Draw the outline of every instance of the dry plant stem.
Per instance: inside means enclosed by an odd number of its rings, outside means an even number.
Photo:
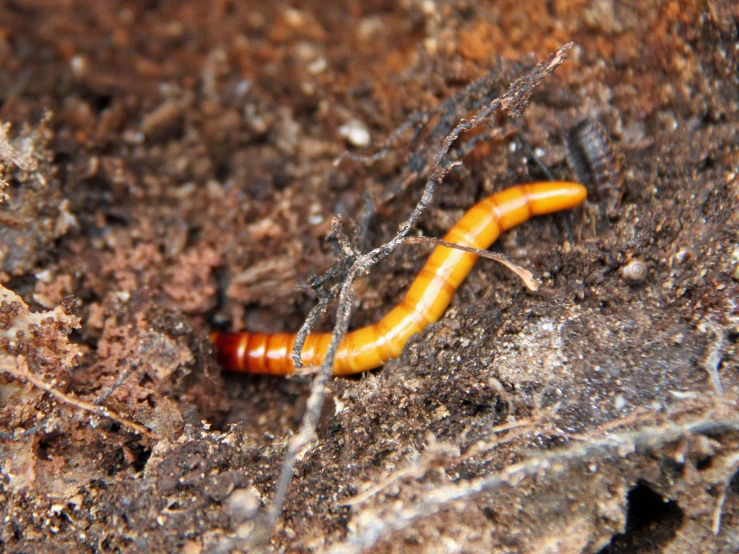
[[[713,516],[712,529],[714,535],[718,536],[721,528],[721,521],[724,503],[726,498],[727,490],[730,487],[731,479],[730,477],[724,484],[717,498]],[[732,476],[734,475],[739,465],[739,454],[736,454],[730,458],[728,465],[731,469],[728,473]]]
[[[0,365],[0,371],[3,371],[17,378],[28,382],[66,403],[87,412],[110,419],[144,436],[154,439],[158,439],[161,437],[145,427],[126,419],[105,407],[96,405],[64,394],[31,373],[28,369],[23,358],[19,357],[20,361],[8,359]]]
[[[333,375],[357,373],[378,367],[399,355],[409,339],[440,318],[452,299],[455,292],[477,261],[478,256],[458,249],[439,246],[434,250],[399,304],[391,310],[378,322],[356,329],[345,336],[334,357]],[[522,223],[534,216],[547,214],[577,206],[585,199],[586,189],[579,184],[566,182],[541,182],[513,186],[481,200],[469,209],[464,215],[444,236],[443,241],[479,249],[487,249],[501,233]],[[234,333],[216,331],[210,335],[222,367],[230,371],[287,375],[294,373],[296,364],[294,360],[296,335],[287,333],[268,334],[245,331]],[[306,337],[301,355],[303,362],[310,366],[320,367],[332,338],[331,333],[314,333]],[[342,231],[339,220],[334,220],[334,245],[341,260],[354,260],[353,265],[360,257]],[[446,163],[445,168],[453,167],[454,163]]]
[[[352,302],[352,283],[360,275],[395,249],[403,240],[432,199],[435,187],[441,181],[448,170],[448,164],[444,166],[444,159],[451,146],[463,132],[484,124],[493,124],[492,115],[501,109],[506,110],[510,117],[517,117],[522,113],[535,87],[565,61],[573,43],[566,43],[547,59],[528,74],[516,80],[504,96],[493,101],[479,112],[469,121],[461,121],[445,139],[435,158],[422,197],[407,220],[401,225],[398,233],[391,241],[358,258],[354,263],[340,289],[337,321],[330,344],[320,370],[314,381],[308,401],[306,413],[299,432],[289,443],[274,498],[268,512],[266,534],[271,534],[281,513],[297,454],[313,438],[325,395],[326,385],[332,374],[334,359],[337,349],[348,329]]]
[[[295,352],[295,350],[302,351],[304,343],[312,328],[326,311],[331,302],[335,299],[339,289],[337,284],[330,289],[330,294],[321,296],[318,303],[312,308],[303,324],[296,335],[295,348],[292,353],[294,364],[297,369],[303,367],[300,354]]]
[[[541,284],[530,271],[512,262],[504,255],[452,243],[439,239],[428,237],[406,237],[402,242],[410,244],[430,243],[471,253],[501,263],[520,278],[528,289],[533,292],[539,291]],[[296,368],[303,367],[302,361],[295,350],[301,350],[311,329],[326,310],[331,301],[335,298],[338,287],[331,289],[332,294],[321,296],[318,303],[311,311],[296,336],[296,342],[292,355]]]
[[[720,378],[719,371],[722,359],[722,352],[726,338],[726,334],[724,330],[713,322],[709,321],[707,327],[715,334],[715,339],[710,346],[709,353],[704,364],[707,373],[713,389],[717,396],[722,396],[724,393]]]
[[[401,226],[395,237],[387,243],[369,252],[355,261],[350,272],[356,275],[351,279],[348,274],[344,281],[352,281],[390,253],[399,245],[431,201],[436,185],[440,183],[452,165],[444,163],[446,156],[451,147],[461,134],[484,124],[493,125],[492,115],[501,109],[507,111],[510,117],[517,117],[522,113],[535,87],[565,61],[567,54],[574,44],[568,43],[561,47],[546,61],[540,64],[528,74],[516,80],[502,98],[496,99],[481,110],[469,121],[462,120],[443,141],[440,150],[435,157],[422,197],[409,217]],[[300,349],[297,342],[293,350],[293,356],[300,361]],[[329,361],[333,363],[333,356],[326,356],[322,368]],[[336,339],[337,333],[335,328],[332,339]]]
[[[608,458],[624,458],[634,454],[650,455],[672,442],[684,438],[686,434],[718,434],[739,431],[739,419],[720,420],[709,418],[685,425],[671,424],[643,428],[637,431],[594,437],[569,449],[556,451],[512,465],[492,476],[473,480],[469,482],[428,491],[423,502],[386,516],[344,543],[336,545],[328,552],[338,554],[359,553],[389,538],[391,534],[406,529],[419,519],[432,516],[456,501],[473,498],[481,494],[505,487],[514,487],[524,479],[546,474],[547,479],[555,480],[570,472],[574,463],[587,463],[591,460],[602,460]]]
[[[311,311],[296,335],[295,344],[292,351],[292,356],[295,367],[299,368],[303,367],[301,355],[305,342],[311,330],[326,310],[331,301],[335,299],[339,289],[338,283],[332,287],[328,294],[322,294],[319,298],[319,302]],[[331,269],[325,277],[332,278],[346,269],[350,262],[354,262],[359,254],[352,247],[351,243],[343,230],[341,216],[335,216],[332,221],[332,227],[334,236],[342,254],[340,264]],[[322,283],[327,279],[319,277],[311,280],[311,287]]]
[[[345,506],[352,506],[361,504],[379,493],[395,482],[410,477],[420,480],[434,465],[434,454],[438,458],[438,453],[432,453],[432,457],[423,457],[418,461],[393,472],[379,482],[368,489],[341,503]],[[490,435],[502,433],[512,430],[516,432],[509,433],[504,437],[495,441],[481,441],[472,446],[466,453],[453,459],[453,463],[459,463],[521,437],[532,431],[535,420],[529,420],[511,424],[505,424],[492,429]]]
[[[541,284],[529,270],[515,264],[503,255],[494,253],[488,251],[452,243],[439,239],[428,237],[406,237],[402,242],[411,244],[430,243],[471,253],[501,263],[519,277],[530,291],[537,292]],[[296,368],[303,367],[302,361],[296,351],[302,351],[306,339],[312,328],[326,310],[331,301],[335,298],[339,287],[333,287],[328,295],[324,294],[319,299],[319,303],[312,309],[296,336],[295,346],[292,353],[293,360]]]

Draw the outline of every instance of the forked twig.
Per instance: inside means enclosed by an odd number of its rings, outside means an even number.
[[[683,425],[671,423],[660,426],[645,427],[636,431],[611,434],[577,443],[571,448],[557,450],[511,465],[492,475],[431,490],[426,493],[423,501],[412,506],[405,506],[375,519],[366,519],[363,528],[343,542],[336,544],[328,551],[332,554],[346,554],[359,553],[373,547],[393,534],[408,528],[420,519],[433,516],[456,501],[475,498],[482,494],[517,485],[523,480],[546,474],[548,479],[558,479],[570,471],[573,463],[586,463],[593,459],[601,460],[611,457],[624,458],[634,454],[650,455],[676,440],[684,438],[686,434],[702,434],[711,435],[730,432],[739,432],[739,419],[718,420],[710,418]],[[720,503],[714,516],[714,532],[720,529]]]
[[[411,214],[401,226],[393,239],[363,255],[356,258],[339,287],[339,297],[336,322],[329,347],[319,372],[315,378],[307,404],[307,409],[299,431],[289,442],[275,494],[262,529],[254,534],[254,541],[258,542],[271,534],[281,513],[297,455],[312,440],[319,419],[328,380],[331,376],[336,352],[348,329],[353,296],[351,285],[356,278],[368,271],[370,267],[388,255],[399,245],[404,242],[408,233],[431,201],[436,187],[454,164],[445,160],[449,150],[462,133],[485,124],[491,125],[495,123],[493,116],[502,109],[512,118],[520,115],[526,106],[535,87],[565,61],[573,42],[562,46],[544,62],[536,66],[532,71],[513,82],[507,93],[487,104],[471,120],[463,120],[447,135],[435,157],[421,197]],[[300,354],[294,350],[293,355]]]

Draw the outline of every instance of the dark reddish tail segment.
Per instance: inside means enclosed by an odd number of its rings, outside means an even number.
[[[379,322],[348,333],[340,345],[335,358],[333,371],[335,375],[356,373],[381,366],[388,360],[399,355],[409,338],[440,318],[450,302],[457,288],[469,273],[478,256],[461,250],[438,246],[411,285],[404,299]],[[444,241],[478,249],[487,249],[503,232],[534,217],[578,206],[586,197],[586,189],[579,184],[567,182],[544,182],[516,186],[497,193],[477,203],[462,218],[444,237]],[[231,371],[280,375],[287,375],[294,372],[292,352],[295,341],[295,334],[278,334],[213,332],[211,339],[216,348],[220,362],[224,368]],[[332,336],[327,333],[314,333],[307,337],[302,352],[303,363],[307,366],[319,366],[324,358]]]

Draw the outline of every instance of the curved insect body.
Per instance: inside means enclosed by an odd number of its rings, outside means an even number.
[[[409,338],[440,318],[450,302],[457,288],[469,273],[478,256],[456,249],[438,245],[411,285],[403,300],[377,323],[352,331],[345,336],[336,354],[333,371],[335,375],[357,373],[380,366],[390,359],[399,355]],[[501,233],[536,216],[571,208],[581,203],[586,198],[586,189],[578,184],[566,182],[547,182],[515,186],[486,198],[474,205],[444,237],[444,241],[478,249],[487,249]],[[223,368],[233,371],[285,375],[293,373],[294,369],[291,353],[295,342],[295,334],[230,333],[214,332],[211,336]],[[314,333],[307,337],[302,353],[303,363],[307,366],[318,366],[322,362],[331,339],[330,333]]]

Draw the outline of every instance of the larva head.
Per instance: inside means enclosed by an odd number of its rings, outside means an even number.
[[[563,210],[574,207],[582,203],[587,196],[587,191],[585,187],[575,182],[544,182],[528,185],[526,192],[528,196],[528,202],[533,215],[541,215]]]

